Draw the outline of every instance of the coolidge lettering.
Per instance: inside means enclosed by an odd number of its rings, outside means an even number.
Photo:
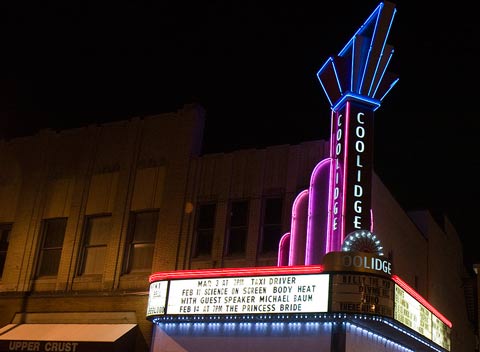
[[[391,276],[391,264],[389,261],[380,259],[381,258],[357,255],[353,256],[349,255],[342,256],[342,262],[343,266],[348,267],[360,268],[367,269],[383,272]]]
[[[335,144],[334,151],[335,149],[334,160],[334,181],[333,179],[334,185],[329,185],[334,187],[333,192],[333,210],[332,227],[333,231],[339,230],[341,214],[340,213],[340,204],[341,198],[343,191],[341,184],[343,178],[341,173],[343,169],[340,164],[340,161],[343,156],[343,139],[344,141],[343,132],[343,115],[339,113],[335,120],[336,122]]]
[[[353,221],[353,228],[357,229],[361,229],[363,224],[362,223],[362,198],[364,191],[362,184],[362,170],[363,166],[361,160],[361,156],[365,150],[365,144],[363,140],[365,136],[365,131],[363,118],[364,114],[363,112],[359,112],[356,116],[356,121],[358,124],[355,129],[355,138],[354,149],[356,154],[355,157],[355,167],[354,174],[356,175],[355,180],[353,196],[354,196],[354,200],[353,207],[355,215]]]
[[[353,231],[362,229],[371,230],[371,189],[372,167],[373,156],[372,152],[373,130],[373,113],[367,109],[357,104],[351,103],[347,121],[346,151],[344,174],[345,181],[344,183],[345,201],[343,208],[345,213],[344,224],[345,228],[342,234],[347,234]]]
[[[331,230],[335,232],[339,231],[343,234],[360,229],[370,229],[370,198],[371,164],[372,159],[371,150],[372,133],[370,129],[372,116],[368,112],[362,111],[360,107],[355,105],[351,105],[344,111],[340,112],[333,118],[334,126],[332,133],[332,155],[333,159],[331,179],[331,204]]]

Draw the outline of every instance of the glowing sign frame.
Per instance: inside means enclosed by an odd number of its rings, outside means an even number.
[[[187,279],[216,278],[233,277],[240,277],[245,276],[249,277],[262,276],[296,275],[319,274],[324,273],[324,269],[323,265],[312,265],[308,266],[291,266],[277,267],[273,266],[269,267],[235,268],[206,269],[196,270],[184,270],[160,272],[155,273],[149,276],[149,284],[159,281],[165,281]],[[439,319],[450,328],[452,328],[452,323],[426,300],[404,281],[396,275],[392,275],[390,279],[412,296],[430,311]]]
[[[204,312],[183,312],[183,314],[168,314],[164,308],[168,306],[168,287],[172,281],[198,280],[205,279],[243,278],[281,277],[283,276],[294,277],[299,275],[304,276],[321,274],[331,276],[324,271],[324,265],[304,266],[260,267],[246,268],[230,268],[174,271],[154,273],[149,278],[150,285],[158,285],[151,290],[151,294],[157,297],[149,297],[149,304],[146,317],[155,323],[160,323],[164,319],[171,322],[180,321],[201,321],[207,318],[216,320],[223,319],[227,321],[251,321],[256,316],[263,321],[273,319],[288,319],[293,318],[297,320],[312,319],[337,319],[341,317],[346,318],[350,312],[345,312],[333,310],[330,295],[334,294],[331,279],[329,279],[329,288],[327,296],[321,299],[328,299],[328,312],[312,312],[310,308],[305,312],[294,312],[290,311],[282,312],[275,311],[271,313],[265,312]],[[450,342],[449,338],[450,332],[444,329],[452,329],[452,323],[404,281],[395,275],[386,278],[402,289],[427,310],[432,317],[432,326],[441,322],[443,326],[438,326],[432,330],[432,336],[427,336],[419,331],[412,330],[433,343],[448,349]],[[411,329],[401,321],[375,311],[373,312],[366,312],[363,319],[379,319],[391,326],[395,322]],[[165,296],[165,301],[162,307],[150,306],[150,302],[157,304]],[[351,273],[365,278],[366,273]],[[379,275],[371,275],[372,278],[380,279]],[[392,298],[394,303],[396,298],[394,294]],[[437,333],[434,337],[433,330]],[[157,302],[154,298],[160,298]],[[394,319],[389,321],[384,319]],[[157,292],[153,293],[156,288]]]

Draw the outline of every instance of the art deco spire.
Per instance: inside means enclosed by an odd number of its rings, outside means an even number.
[[[316,74],[325,92],[333,111],[349,96],[357,96],[363,100],[370,101],[377,109],[385,97],[398,81],[397,75],[390,73],[387,69],[394,52],[393,47],[386,43],[396,11],[395,5],[388,2],[380,3],[364,23],[347,43],[337,56],[329,58]]]

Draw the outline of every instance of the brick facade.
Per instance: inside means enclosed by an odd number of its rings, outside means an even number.
[[[144,318],[148,295],[148,275],[157,271],[227,267],[247,267],[277,265],[276,255],[262,255],[259,250],[262,198],[274,194],[283,196],[282,230],[289,231],[292,205],[298,193],[308,187],[311,173],[316,164],[329,154],[327,141],[310,141],[295,145],[282,145],[224,153],[201,155],[204,120],[202,107],[188,105],[177,112],[58,132],[47,130],[33,136],[0,142],[0,163],[3,173],[0,183],[0,223],[13,223],[4,270],[0,282],[0,327],[10,323],[17,313],[72,313],[72,319],[82,320],[82,312],[133,312],[141,333],[137,343],[137,351],[148,350],[151,340],[152,325]],[[461,244],[455,230],[448,220],[439,225],[427,210],[406,214],[378,177],[374,174],[372,192],[375,232],[382,242],[385,254],[391,258],[394,271],[453,322],[452,351],[474,351],[473,322],[469,321],[462,285],[468,274],[463,265]],[[159,217],[151,270],[126,274],[122,270],[130,213],[147,209],[159,209]],[[111,213],[112,225],[107,246],[103,273],[98,275],[77,275],[86,216]],[[37,277],[36,269],[41,238],[42,219],[68,217],[58,273],[55,277]],[[240,199],[249,200],[248,237],[244,256],[227,256],[224,252],[229,202]],[[206,201],[214,202],[217,206],[211,257],[192,258],[196,204]]]

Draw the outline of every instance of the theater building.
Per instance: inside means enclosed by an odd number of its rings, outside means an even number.
[[[160,336],[159,326],[146,319],[149,290],[149,278],[152,273],[204,269],[269,267],[277,265],[278,239],[290,229],[293,203],[300,191],[308,188],[312,172],[317,164],[329,154],[329,142],[320,140],[293,145],[278,145],[260,149],[240,150],[229,153],[200,155],[204,112],[199,106],[186,106],[177,112],[57,132],[45,130],[33,136],[4,141],[0,145],[0,157],[3,173],[0,190],[0,222],[2,229],[0,300],[0,350],[48,350],[46,343],[70,342],[63,348],[77,351],[103,349],[107,343],[112,349],[144,351],[152,347],[152,332]],[[405,212],[374,172],[372,179],[372,207],[375,214],[375,233],[389,234],[381,237],[385,255],[392,262],[392,271],[413,288],[452,323],[451,351],[474,351],[474,322],[469,319],[470,294],[466,295],[470,277],[463,264],[461,243],[454,228],[446,217],[440,220],[427,211]],[[114,333],[107,341],[101,340],[107,331]],[[284,339],[277,335],[275,344],[285,345]],[[249,340],[247,334],[241,340],[247,345]],[[251,341],[258,341],[257,331]]]
[[[0,351],[49,351],[72,352],[95,351],[284,351],[476,351],[476,279],[464,265],[460,238],[448,218],[425,210],[405,211],[385,186],[371,164],[372,140],[367,141],[368,125],[380,101],[357,95],[340,96],[341,103],[332,109],[332,139],[315,140],[293,145],[279,145],[224,153],[202,154],[205,112],[200,105],[185,105],[179,111],[62,131],[43,130],[32,136],[0,141],[0,283]],[[330,74],[331,61],[319,73],[320,82]],[[347,131],[340,116],[350,116]],[[354,130],[352,145],[346,140]],[[327,95],[333,91],[326,85]]]

